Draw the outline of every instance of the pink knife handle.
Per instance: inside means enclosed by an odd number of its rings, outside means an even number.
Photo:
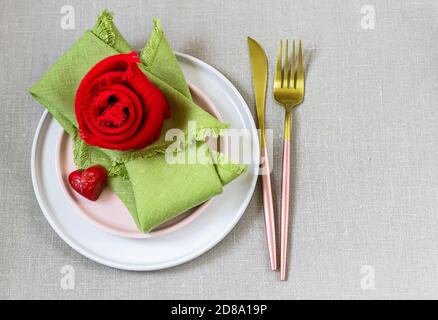
[[[289,212],[290,198],[290,139],[285,139],[284,142],[283,156],[282,175],[281,203],[281,231],[280,229],[281,253],[280,251],[281,259],[280,272],[281,280],[286,280],[287,251],[288,239]]]
[[[275,218],[274,214],[272,192],[270,176],[270,167],[268,158],[268,154],[266,146],[261,148],[261,155],[263,167],[262,178],[263,194],[264,214],[268,246],[271,265],[272,270],[276,270],[277,268],[276,238],[275,227]]]

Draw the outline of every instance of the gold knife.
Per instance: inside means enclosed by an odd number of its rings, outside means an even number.
[[[266,144],[265,133],[264,114],[265,116],[265,100],[267,84],[268,70],[268,63],[266,55],[262,47],[253,39],[248,36],[248,42],[252,73],[253,86],[256,104],[256,108],[258,121],[258,125],[260,130],[261,169],[263,193],[264,214],[268,247],[272,271],[277,269],[276,245],[275,220],[270,175],[270,168]]]

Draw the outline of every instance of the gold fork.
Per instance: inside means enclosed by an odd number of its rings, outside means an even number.
[[[291,109],[301,104],[304,98],[304,75],[302,53],[302,48],[301,39],[299,42],[297,70],[295,75],[295,39],[292,43],[292,49],[290,63],[288,58],[289,54],[288,43],[286,39],[286,47],[284,61],[284,66],[282,63],[283,41],[280,39],[280,46],[279,50],[274,83],[274,99],[285,108],[284,141],[282,177],[281,206],[281,253],[281,263],[280,267],[281,273],[281,280],[286,280],[287,250],[288,239],[290,180],[290,142],[291,120]]]

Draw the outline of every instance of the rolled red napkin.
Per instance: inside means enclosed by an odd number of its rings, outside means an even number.
[[[85,75],[80,84],[75,97],[75,111],[78,124],[78,132],[82,139],[90,145],[109,149],[124,150],[144,148],[159,139],[163,121],[170,116],[170,109],[163,95],[148,79],[136,64],[141,61],[135,52],[111,56],[99,62]]]

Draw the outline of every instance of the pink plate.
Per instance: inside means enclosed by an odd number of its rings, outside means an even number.
[[[104,189],[98,200],[94,202],[87,200],[71,189],[68,180],[68,174],[76,169],[73,162],[72,142],[68,134],[63,131],[58,141],[56,166],[57,173],[61,187],[67,199],[80,215],[96,226],[110,233],[121,236],[131,238],[147,238],[159,236],[170,233],[186,225],[198,217],[206,208],[210,202],[210,200],[180,215],[158,227],[149,233],[143,233],[138,230],[128,210],[117,196],[108,187]],[[217,109],[210,99],[196,86],[189,84],[190,89],[194,102],[221,121],[222,119]],[[226,138],[221,143],[221,148],[226,149]]]

